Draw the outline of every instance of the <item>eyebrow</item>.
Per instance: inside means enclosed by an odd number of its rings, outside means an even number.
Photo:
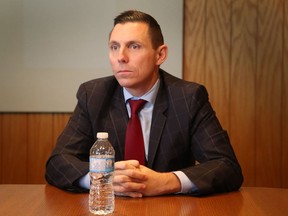
[[[108,45],[109,44],[121,44],[119,42],[112,40],[114,41],[109,41]]]
[[[126,41],[125,44],[131,44],[135,43],[139,44],[143,44],[141,41],[137,40],[132,40],[130,41]],[[108,44],[118,44],[119,46],[120,42],[113,40],[108,42],[110,43]]]

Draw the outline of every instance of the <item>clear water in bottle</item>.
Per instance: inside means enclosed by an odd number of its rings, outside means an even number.
[[[112,146],[108,140],[108,133],[104,133],[107,134],[107,138],[101,138],[102,136],[97,134],[98,139],[92,147],[90,151],[90,179],[91,181],[89,199],[89,211],[94,214],[99,215],[105,215],[111,213],[113,213],[114,209],[114,194],[113,187],[114,165],[114,150]]]

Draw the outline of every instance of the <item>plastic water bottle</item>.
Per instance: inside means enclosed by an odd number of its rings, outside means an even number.
[[[111,144],[108,139],[108,133],[104,132],[98,132],[97,135],[97,139],[96,141],[90,150],[90,181],[91,181],[89,197],[89,211],[94,214],[99,215],[105,215],[111,213],[113,213],[115,204],[114,198],[113,183],[114,170],[115,152]]]

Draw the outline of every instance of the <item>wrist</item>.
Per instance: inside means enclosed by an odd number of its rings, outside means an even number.
[[[181,183],[177,176],[173,173],[172,172],[170,173],[164,173],[163,179],[167,180],[166,181],[164,184],[164,190],[163,194],[170,194],[177,193],[181,191]]]

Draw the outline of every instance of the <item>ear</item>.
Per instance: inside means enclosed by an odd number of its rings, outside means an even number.
[[[156,65],[159,65],[160,66],[166,59],[168,55],[168,48],[165,44],[160,46],[157,49],[157,58]]]

